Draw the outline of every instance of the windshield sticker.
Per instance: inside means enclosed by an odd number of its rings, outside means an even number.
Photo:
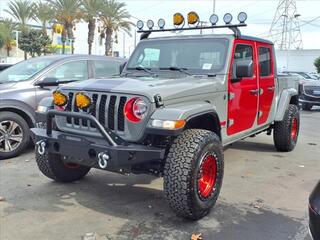
[[[202,69],[205,70],[210,70],[212,68],[212,64],[210,63],[204,63]]]

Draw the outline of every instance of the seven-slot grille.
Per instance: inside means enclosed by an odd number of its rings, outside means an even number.
[[[320,86],[304,86],[304,91],[306,95],[308,95],[316,97],[320,97]]]
[[[95,93],[91,94],[92,104],[88,109],[84,110],[79,110],[75,102],[75,93],[71,92],[68,95],[68,103],[64,111],[69,111],[78,112],[82,111],[90,114],[97,118],[100,123],[105,127],[111,130],[119,131],[121,132],[125,131],[125,124],[124,107],[127,100],[127,96],[120,96],[115,94]],[[77,128],[89,128],[94,129],[94,126],[87,121],[82,120],[77,118],[67,117],[66,121],[69,126]]]

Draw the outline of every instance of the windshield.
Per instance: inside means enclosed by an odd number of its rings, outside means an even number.
[[[228,47],[228,39],[191,39],[157,40],[144,41],[139,44],[129,61],[127,66],[127,70],[132,70],[134,69],[139,70],[141,68],[159,72],[161,70],[170,70],[183,69],[193,74],[207,74],[216,73],[224,69]]]
[[[35,59],[30,59],[19,63],[11,67],[4,70],[4,71],[0,72],[0,83],[11,82],[17,82],[29,80],[31,78],[40,71],[46,67],[54,61],[54,59],[33,58]]]

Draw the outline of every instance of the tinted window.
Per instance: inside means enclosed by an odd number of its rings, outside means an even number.
[[[236,47],[234,55],[233,70],[233,78],[236,78],[236,66],[238,62],[243,61],[253,62],[253,50],[252,46],[248,45],[240,44],[239,43]],[[253,67],[253,63],[251,66]],[[252,75],[251,78],[253,75],[252,73]]]
[[[178,40],[153,40],[142,42],[138,45],[131,58],[127,66],[128,71],[139,66],[157,71],[172,67],[183,68],[187,69],[190,73],[200,74],[208,72],[217,72],[222,70],[225,65],[228,46],[228,39],[182,39]]]
[[[270,76],[272,73],[271,54],[270,49],[265,47],[259,47],[259,62],[260,76],[264,77],[265,76]]]
[[[102,78],[110,76],[110,75],[119,74],[121,62],[119,61],[107,61],[99,60],[101,61],[96,60],[98,61],[93,61],[93,65],[94,73],[95,78]]]
[[[82,60],[84,61],[75,61],[66,63],[55,68],[45,75],[44,78],[55,78],[59,81],[80,80],[84,80],[88,79],[88,65],[86,60]]]

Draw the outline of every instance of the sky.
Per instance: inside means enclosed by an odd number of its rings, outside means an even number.
[[[167,27],[172,26],[172,17],[174,13],[179,12],[186,16],[189,11],[196,11],[202,21],[207,21],[213,12],[213,0],[121,0],[127,4],[127,9],[132,16],[132,22],[136,23],[137,19],[145,21],[152,19],[156,24],[159,18],[164,18],[167,23]],[[221,22],[225,13],[230,12],[234,17],[234,22],[237,22],[236,18],[239,12],[243,11],[248,14],[247,27],[241,29],[243,34],[266,38],[268,35],[270,28],[279,0],[216,0],[215,12],[219,17]],[[298,12],[300,16],[301,31],[304,49],[320,49],[320,0],[296,0]],[[125,56],[131,53],[134,47],[134,36],[135,29],[132,29],[132,38],[119,32],[119,43],[113,47],[121,52],[125,49]],[[80,52],[86,52],[86,44],[87,38],[83,31],[87,31],[86,24],[77,25],[76,42],[76,49]],[[7,0],[0,0],[0,16],[6,15],[3,11],[3,5],[6,5]],[[96,53],[101,53],[103,47],[98,51],[97,49]],[[229,33],[230,31],[226,29],[222,32]],[[316,19],[309,24],[308,21]]]

